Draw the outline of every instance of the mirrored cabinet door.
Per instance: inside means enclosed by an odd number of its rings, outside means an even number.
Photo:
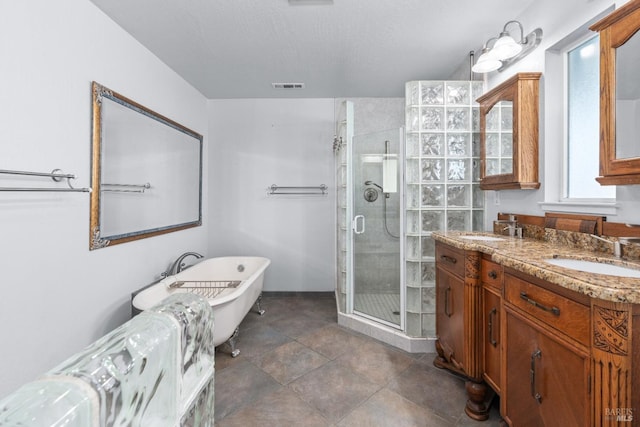
[[[596,179],[602,185],[640,184],[640,75],[638,71],[640,64],[640,0],[634,0],[617,9],[608,16],[589,28],[600,33],[600,176]]]
[[[541,185],[538,181],[538,137],[539,81],[541,73],[518,73],[476,100],[480,103],[481,146],[481,178],[480,187],[485,190],[516,189],[537,189]]]
[[[487,113],[486,118],[485,147],[485,176],[489,176],[513,173],[513,102],[510,100],[502,100],[494,105]]]

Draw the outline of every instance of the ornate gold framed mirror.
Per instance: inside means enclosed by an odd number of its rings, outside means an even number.
[[[97,83],[92,82],[92,189],[90,208],[90,250],[198,226],[202,224],[202,160],[203,136]]]

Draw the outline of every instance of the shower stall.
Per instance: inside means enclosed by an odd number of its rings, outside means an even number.
[[[399,163],[399,155],[403,134],[401,128],[368,134],[354,136],[352,150],[352,245],[352,297],[347,301],[351,303],[351,311],[355,314],[372,319],[392,327],[402,329],[403,325],[403,300],[401,291],[402,275],[402,225],[400,208],[403,194],[401,186],[401,170]]]
[[[436,230],[482,230],[484,226],[484,195],[479,186],[479,109],[475,99],[482,94],[483,83],[474,81],[416,81],[407,83],[400,126],[383,130],[362,132],[354,127],[354,103],[349,101],[341,102],[336,109],[336,135],[334,140],[337,192],[337,294],[340,324],[409,351],[432,351],[435,334],[435,252],[430,233]],[[359,110],[368,115],[374,109],[369,106]]]

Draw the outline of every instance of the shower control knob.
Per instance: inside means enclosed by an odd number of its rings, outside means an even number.
[[[376,189],[372,188],[366,188],[364,192],[364,199],[368,202],[374,202],[378,197],[378,192]]]

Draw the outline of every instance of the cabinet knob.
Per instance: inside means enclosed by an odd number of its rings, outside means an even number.
[[[492,279],[497,279],[498,275],[496,271],[495,270],[491,270],[490,272],[489,270],[488,276]]]

